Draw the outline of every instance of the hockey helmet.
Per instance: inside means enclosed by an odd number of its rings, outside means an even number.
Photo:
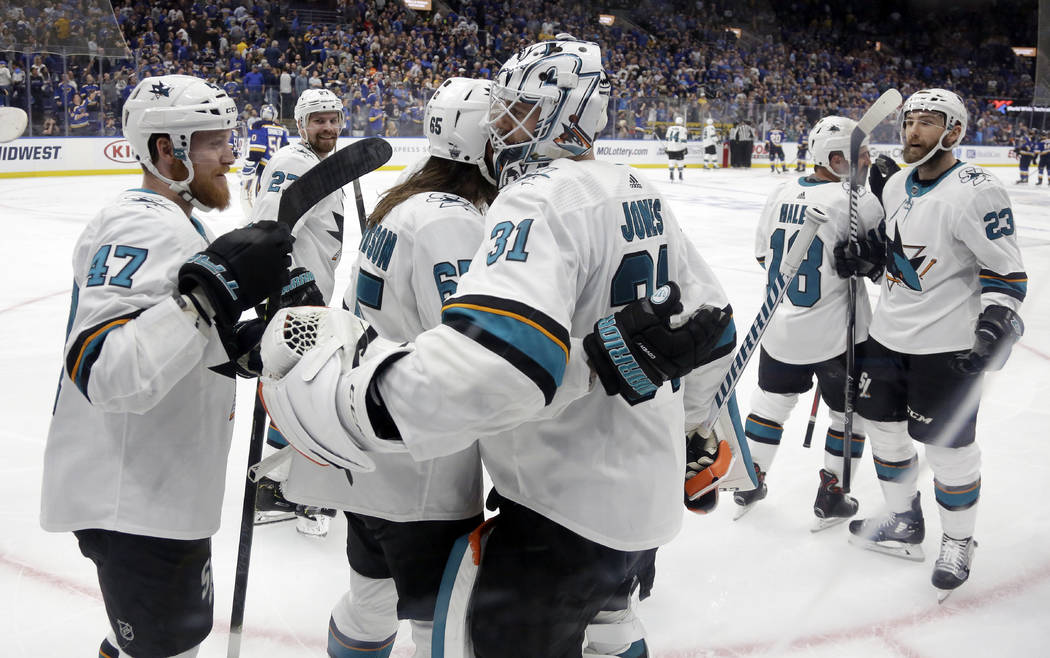
[[[271,104],[264,104],[260,110],[260,118],[267,121],[276,121],[278,117],[278,112],[276,107]]]
[[[918,91],[911,95],[903,104],[899,114],[898,121],[902,145],[905,140],[904,122],[909,113],[917,111],[935,112],[945,116],[945,126],[936,146],[920,160],[914,163],[907,163],[916,166],[921,165],[941,150],[949,151],[953,148],[960,145],[965,136],[968,124],[968,112],[962,99],[956,93],[940,88],[932,88]],[[953,144],[945,145],[944,140],[958,124],[960,128],[959,136]]]
[[[683,125],[683,118],[680,116],[676,116],[674,120],[675,124],[680,126]]]
[[[294,117],[299,134],[303,140],[307,140],[305,128],[311,114],[319,112],[338,112],[340,117],[340,127],[342,127],[342,122],[345,118],[342,102],[331,90],[323,89],[307,89],[303,91],[296,103],[294,110]]]
[[[145,77],[131,93],[123,106],[122,119],[124,136],[132,147],[136,160],[152,174],[169,185],[171,189],[196,208],[206,211],[211,209],[196,199],[189,189],[194,177],[194,167],[189,154],[192,135],[197,131],[234,130],[238,127],[238,111],[235,103],[221,87],[201,79],[184,74]],[[149,140],[153,134],[165,134],[171,139],[175,157],[183,162],[188,171],[188,178],[179,182],[166,177],[159,172],[149,153]]]
[[[455,77],[446,80],[439,86],[425,107],[423,122],[424,132],[428,142],[428,151],[431,156],[478,165],[486,179],[496,185],[485,161],[488,136],[485,126],[489,110],[491,81],[478,79]]]
[[[567,34],[560,34],[553,40],[540,42],[521,49],[506,61],[495,77],[487,126],[495,155],[494,167],[501,184],[517,178],[532,169],[545,166],[557,158],[579,156],[591,151],[597,135],[606,125],[610,86],[609,78],[602,66],[601,50],[597,43],[578,40]],[[524,139],[509,141],[511,135],[521,135]]]
[[[840,172],[833,170],[830,162],[832,153],[840,152],[847,163],[850,163],[850,144],[851,134],[856,125],[855,121],[846,117],[832,115],[822,118],[814,126],[810,132],[808,139],[810,156],[815,166],[823,167],[842,178],[848,178],[849,172]],[[868,142],[866,138],[862,145],[866,146]]]

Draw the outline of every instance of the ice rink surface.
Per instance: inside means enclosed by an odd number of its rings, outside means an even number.
[[[814,535],[809,530],[826,425],[822,412],[811,449],[801,447],[809,406],[805,395],[785,428],[783,443],[768,479],[769,497],[736,522],[730,495],[712,515],[686,517],[681,535],[658,552],[656,590],[640,607],[654,658],[717,656],[901,656],[911,658],[1047,655],[1050,650],[1050,516],[1042,489],[1050,477],[1050,292],[1050,188],[1013,185],[1014,169],[992,169],[1008,184],[1030,284],[1023,312],[1027,330],[1004,371],[987,377],[978,430],[984,463],[975,560],[971,580],[941,606],[929,581],[941,534],[932,489],[932,476],[920,450],[920,484],[927,524],[925,563],[910,562],[851,547],[844,524]],[[81,556],[72,534],[47,534],[37,526],[42,455],[59,373],[72,277],[70,263],[72,245],[85,223],[120,191],[140,184],[139,175],[0,180],[0,223],[4,233],[0,296],[0,439],[8,455],[0,463],[0,634],[10,655],[41,657],[94,656],[107,627],[93,565]],[[329,611],[346,587],[345,522],[339,517],[325,540],[302,538],[289,523],[256,529],[242,656],[323,656]],[[668,183],[666,169],[645,169],[670,202],[684,229],[716,271],[734,306],[738,330],[745,331],[761,302],[765,277],[752,255],[753,230],[766,195],[784,178],[763,170],[687,170],[685,183]],[[199,656],[225,657],[251,410],[251,385],[243,380],[221,529],[214,539],[215,625]],[[868,451],[853,483],[862,517],[880,512],[883,503]],[[363,179],[368,209],[398,172],[377,172]],[[342,283],[359,241],[351,197],[348,210]],[[758,367],[752,362],[738,388],[742,413],[746,414]],[[243,221],[237,207],[203,218],[221,231]],[[413,646],[404,624],[393,655],[410,657]]]

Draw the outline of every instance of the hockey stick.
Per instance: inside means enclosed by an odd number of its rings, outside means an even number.
[[[815,391],[806,433],[804,438],[803,447],[808,448],[810,447],[815,425],[820,398],[820,390],[818,385]]]
[[[327,157],[290,185],[284,192],[279,204],[277,221],[293,227],[300,218],[315,205],[329,195],[386,163],[392,155],[391,145],[380,138],[371,138],[357,141]],[[246,482],[243,503],[230,625],[227,658],[237,658],[240,654],[247,586],[254,527],[254,516],[257,485],[251,476],[252,468],[260,461],[267,416],[257,389],[249,447]],[[271,314],[272,301],[267,310],[267,317]]]
[[[860,153],[862,145],[874,128],[901,105],[902,97],[899,91],[891,88],[882,94],[863,115],[851,132],[850,145],[849,218],[849,247],[852,251],[857,239],[860,189],[865,181],[860,181],[859,165]],[[843,493],[849,493],[852,471],[853,420],[855,397],[855,372],[856,365],[855,346],[856,330],[855,323],[857,296],[857,278],[854,274],[848,281],[847,326],[845,364],[844,416],[842,481],[841,485]]]
[[[361,186],[359,180],[355,179],[353,182],[353,186],[361,236],[363,238],[366,228],[366,213]]]
[[[766,296],[764,301],[728,368],[702,426],[713,429],[719,420],[735,389],[741,375],[759,343],[773,314],[786,294],[788,286],[794,278],[807,254],[819,227],[828,221],[828,216],[819,209],[812,206],[807,213],[802,228],[796,233],[778,272],[766,289]],[[696,500],[716,487],[724,490],[745,489],[750,490],[758,486],[747,441],[736,441],[736,431],[727,430],[719,439],[731,441],[732,457],[724,475],[707,483],[695,482],[686,489],[690,500]]]
[[[28,119],[26,112],[20,108],[12,107],[0,107],[0,143],[9,142],[21,137],[27,125]]]

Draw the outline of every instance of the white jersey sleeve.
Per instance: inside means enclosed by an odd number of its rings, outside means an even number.
[[[292,252],[293,267],[305,267],[314,274],[316,282],[326,301],[330,302],[334,291],[336,270],[342,256],[344,223],[344,190],[337,190],[305,213],[292,230],[295,241]],[[320,161],[311,149],[301,141],[282,148],[272,157],[262,174],[259,193],[252,207],[252,221],[276,220],[281,198],[287,188]]]
[[[687,241],[665,199],[629,168],[604,162],[560,160],[542,170],[522,178],[503,190],[486,215],[484,238],[456,292],[443,306],[442,325],[419,336],[412,353],[389,366],[378,386],[410,452],[418,459],[448,453],[479,435],[483,461],[499,493],[592,540],[620,550],[640,550],[660,545],[675,535],[681,523],[685,412],[680,388],[667,382],[651,399],[633,406],[599,389],[586,394],[589,371],[579,345],[596,321],[669,280],[683,282],[683,304],[692,309],[704,302],[725,306],[725,297],[709,272],[691,273]],[[549,418],[543,409],[556,406],[561,413]]]
[[[392,209],[380,224],[366,231],[357,255],[354,281],[347,292],[346,305],[375,328],[383,337],[400,342],[413,340],[425,330],[440,325],[442,303],[456,293],[459,277],[466,272],[482,238],[483,217],[469,201],[454,195],[434,191],[414,195]],[[394,521],[442,520],[467,518],[483,512],[483,487],[478,444],[471,442],[464,450],[421,462],[404,453],[374,453],[375,472],[355,473],[352,488],[343,473],[333,468],[322,468],[297,455],[283,489],[286,496],[296,502],[346,510]]]
[[[186,539],[207,537],[217,529],[230,439],[235,386],[232,378],[212,369],[228,361],[214,328],[201,328],[173,301],[180,264],[209,243],[204,228],[170,201],[146,190],[127,191],[89,223],[75,245],[73,259],[74,283],[62,378],[46,447],[41,521],[44,529],[60,531],[95,527],[153,536]]]
[[[768,199],[756,228],[755,253],[770,279],[779,270],[783,259],[805,220],[808,206],[820,206],[830,217],[830,221],[820,226],[795,278],[789,283],[784,300],[771,319],[762,340],[762,346],[774,359],[791,364],[815,364],[841,355],[846,349],[846,323],[848,299],[848,281],[837,276],[834,265],[834,246],[847,240],[849,232],[849,204],[848,183],[823,181],[810,176],[789,181],[775,190]],[[882,222],[883,210],[874,196],[861,187],[858,208],[858,233],[862,236]],[[862,287],[856,301],[856,343],[865,340],[871,317],[870,303]]]
[[[933,182],[918,181],[913,170],[899,172],[888,180],[882,197],[887,211],[886,228],[888,243],[887,270],[870,334],[885,346],[904,353],[928,354],[972,348],[976,321],[984,307],[997,303],[1018,311],[1027,291],[1027,279],[1018,245],[1013,211],[1007,193],[999,181],[979,167],[959,162]]]

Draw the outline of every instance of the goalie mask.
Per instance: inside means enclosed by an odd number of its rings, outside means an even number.
[[[424,130],[428,143],[428,151],[431,156],[459,162],[476,164],[487,181],[496,185],[485,159],[488,136],[485,125],[489,110],[491,81],[456,77],[448,79],[440,85],[426,106],[423,123]]]
[[[610,88],[609,78],[602,66],[600,47],[595,43],[576,40],[568,35],[559,35],[555,40],[537,43],[520,50],[505,63],[495,77],[487,126],[494,151],[494,169],[502,185],[558,158],[581,156],[591,151],[598,132],[606,126]]]
[[[844,172],[835,171],[831,165],[831,155],[836,152],[840,152],[848,165],[850,164],[850,144],[851,134],[856,125],[855,121],[846,117],[838,116],[829,116],[820,119],[810,132],[808,139],[810,156],[815,166],[823,167],[841,179],[845,180],[849,178],[850,173],[848,169]],[[866,147],[869,141],[866,137],[861,147]]]
[[[139,163],[190,204],[203,211],[212,210],[196,198],[189,189],[195,174],[190,155],[191,137],[198,131],[233,130],[231,138],[235,145],[243,136],[236,106],[233,100],[218,86],[196,77],[183,75],[167,75],[144,78],[131,93],[123,108],[123,131]],[[172,143],[174,156],[186,166],[189,176],[184,180],[176,181],[161,174],[150,156],[149,141],[153,134],[167,135]]]
[[[278,112],[276,107],[271,104],[264,104],[260,111],[260,118],[266,121],[276,121],[278,117]]]
[[[898,121],[902,145],[906,140],[904,122],[910,113],[920,111],[937,113],[943,116],[945,120],[945,126],[936,146],[932,149],[922,158],[916,162],[907,164],[913,166],[918,166],[924,163],[934,156],[939,150],[949,151],[953,148],[960,145],[966,133],[968,122],[968,113],[962,100],[958,95],[945,89],[933,88],[918,91],[910,96],[901,107]],[[945,145],[944,140],[956,126],[960,127],[959,136],[952,145]]]

